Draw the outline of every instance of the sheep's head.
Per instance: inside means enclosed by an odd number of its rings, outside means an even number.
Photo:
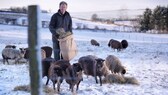
[[[57,74],[59,76],[63,76],[62,69],[60,66],[55,66],[54,69],[54,74]]]
[[[100,58],[94,60],[96,60],[96,67],[97,71],[100,71],[103,66],[105,60],[104,60]]]
[[[125,66],[124,68],[123,66],[121,73],[122,74],[124,75],[126,72]]]
[[[80,64],[78,63],[74,63],[73,66],[74,69],[78,72],[82,71],[82,68]]]
[[[11,48],[16,49],[16,46],[14,45],[11,46],[13,47]]]
[[[19,48],[20,50],[20,54],[22,58],[23,58],[26,52],[26,49],[24,48]]]

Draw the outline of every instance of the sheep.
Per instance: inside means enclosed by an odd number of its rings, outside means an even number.
[[[100,86],[102,86],[102,80],[101,76],[103,76],[103,72],[101,71],[103,66],[103,62],[106,61],[100,58],[95,59],[90,57],[84,56],[80,58],[79,57],[78,63],[80,63],[82,68],[84,72],[84,74],[93,76],[94,78],[95,76],[96,83],[98,83],[97,78],[98,75],[100,82]]]
[[[126,73],[126,68],[125,70],[124,66],[122,66],[121,62],[117,57],[113,55],[110,55],[106,57],[105,62],[106,66],[110,69],[108,70],[111,70],[111,73],[118,73],[119,75],[119,73],[123,75]]]
[[[69,61],[63,60],[64,59],[61,60],[53,61],[49,64],[51,64],[48,72],[49,79],[53,82],[53,88],[55,91],[55,85],[58,81],[57,88],[58,92],[59,92],[60,86],[63,80],[64,78],[65,80],[66,70],[70,65]],[[56,68],[58,69],[53,69]],[[54,72],[55,70],[55,74]]]
[[[55,91],[55,85],[57,82],[57,91],[60,92],[60,86],[63,81],[63,73],[61,72],[63,72],[61,67],[60,66],[55,64],[51,64],[48,72],[49,78],[51,80],[53,84],[53,88]]]
[[[118,52],[119,51],[122,49],[122,45],[119,41],[112,39],[111,39],[108,44],[108,46],[114,49],[115,50],[116,48]]]
[[[52,48],[49,46],[44,46],[40,48],[42,49],[46,52],[46,56],[47,58],[51,57],[52,53]]]
[[[103,63],[103,67],[101,68],[101,72],[102,71],[104,76],[108,76],[106,75],[110,74],[110,72],[108,68],[105,63]],[[88,55],[85,57],[89,57],[94,59],[98,59],[98,57],[94,55]]]
[[[55,59],[53,58],[46,58],[42,60],[42,77],[46,77],[45,76],[47,77],[46,85],[48,85],[49,80],[48,71],[51,64],[51,63],[55,61]]]
[[[53,58],[46,58],[42,60],[42,77],[48,76],[47,77],[46,85],[48,85],[49,80],[48,71],[51,64],[53,64],[57,65],[61,67],[63,72],[62,72],[64,76],[66,72],[66,69],[69,65],[70,67],[70,65],[69,61],[63,60],[59,60],[57,61]]]
[[[5,48],[2,50],[3,64],[5,64],[5,60],[9,65],[8,59],[14,59],[15,60],[15,64],[19,63],[19,60],[22,59],[25,53],[25,52],[24,48],[19,48],[20,50],[15,49],[11,48]]]
[[[74,92],[74,87],[76,84],[76,92],[78,90],[80,82],[83,80],[82,75],[82,69],[80,64],[78,63],[74,63],[74,64],[69,66],[66,70],[66,73],[65,78],[66,82],[70,85],[69,87],[71,90],[71,92]]]
[[[6,45],[5,48],[11,48],[16,49],[16,46],[14,45]]]
[[[100,44],[96,41],[97,40],[91,39],[90,43],[91,41],[91,45],[98,46],[100,46]]]
[[[69,61],[62,59],[60,60],[59,60],[52,62],[52,63],[60,66],[63,70],[63,74],[65,75],[66,74],[66,70],[70,65]]]
[[[122,40],[121,42],[123,49],[126,49],[128,47],[128,43],[127,40]]]
[[[25,51],[24,60],[25,58],[28,62],[29,58],[29,54],[30,52],[29,48],[25,48]],[[43,59],[47,57],[45,50],[41,49],[41,58]]]

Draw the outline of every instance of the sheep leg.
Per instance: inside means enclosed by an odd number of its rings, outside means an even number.
[[[6,61],[8,64],[9,65],[8,59],[6,59]]]
[[[46,85],[48,85],[49,79],[48,75],[47,78]]]
[[[57,85],[57,89],[59,93],[60,91],[61,80],[58,80]]]
[[[57,91],[60,92],[60,84],[58,82],[57,87]]]
[[[5,57],[2,53],[3,60],[3,64],[5,64],[6,57],[5,59]]]
[[[95,76],[96,83],[98,83],[97,76]]]
[[[71,85],[71,92],[74,92],[74,85]]]
[[[99,76],[100,84],[101,87],[102,85],[102,80],[101,76]]]
[[[3,59],[3,64],[5,64],[5,59]]]
[[[70,89],[72,89],[72,85],[70,83],[69,88]]]
[[[53,88],[55,91],[55,87],[56,81],[53,81]]]
[[[77,84],[76,88],[76,92],[78,90],[79,86],[79,85],[81,81],[80,80]]]

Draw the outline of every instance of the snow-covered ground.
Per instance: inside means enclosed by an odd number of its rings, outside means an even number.
[[[78,30],[73,30],[74,34],[75,41],[77,42],[78,52],[77,56],[70,62],[72,63],[76,62],[81,56],[90,55],[88,54],[99,56],[97,57],[105,58],[109,55],[114,55],[118,57],[126,68],[127,72],[125,76],[134,77],[139,81],[140,85],[122,84],[103,84],[103,86],[96,84],[94,78],[90,76],[87,78],[84,74],[84,79],[79,86],[79,90],[77,91],[77,95],[168,95],[168,39],[168,35],[164,34],[154,34],[132,33],[124,33],[108,31],[100,31]],[[26,92],[20,91],[13,91],[14,87],[21,85],[29,85],[29,72],[27,64],[13,65],[14,64],[8,65],[4,65],[1,60],[0,63],[0,95],[29,95],[31,94]],[[0,25],[0,54],[4,46],[8,44],[13,44],[17,46],[17,48],[22,47],[27,47],[27,28],[25,27],[14,26]],[[120,41],[124,39],[128,40],[129,44],[128,48],[125,51],[117,52],[108,47],[107,44],[110,39],[115,39]],[[51,35],[48,29],[43,28],[40,32],[41,36],[41,46],[45,45],[52,46]],[[69,90],[69,85],[64,81],[61,85],[61,95],[71,95],[71,92]],[[100,47],[91,46],[90,41],[91,39],[95,39],[100,43]],[[50,81],[48,86],[52,88],[52,84]],[[43,80],[44,85],[46,81],[46,76]],[[0,61],[2,58],[2,56],[0,56]]]

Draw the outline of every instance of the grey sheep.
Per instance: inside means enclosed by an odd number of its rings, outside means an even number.
[[[91,45],[97,46],[101,46],[100,45],[95,39],[91,39],[90,43],[91,41]]]
[[[108,44],[108,46],[114,49],[114,50],[117,49],[117,51],[121,51],[122,47],[122,45],[119,41],[112,39],[111,39]]]
[[[4,48],[2,51],[3,64],[5,64],[5,60],[9,65],[8,59],[12,59],[15,60],[15,64],[20,62],[18,61],[23,58],[25,53],[25,49],[24,48],[20,48],[20,50],[15,49],[11,48]]]
[[[66,70],[66,73],[65,78],[66,82],[70,85],[69,87],[71,90],[71,92],[74,92],[74,87],[76,84],[76,92],[78,90],[80,82],[83,80],[82,73],[82,69],[80,64],[78,63],[74,63],[74,64],[69,66]]]
[[[110,55],[106,57],[105,61],[106,65],[109,69],[110,71],[111,69],[111,73],[116,73],[125,74],[126,72],[126,68],[125,70],[124,66],[122,66],[121,62],[117,57],[113,55]]]
[[[128,47],[128,43],[127,40],[122,40],[121,42],[123,49],[126,49]]]
[[[95,59],[91,57],[86,56],[82,56],[84,57],[79,58],[78,63],[80,63],[82,68],[84,72],[84,74],[93,76],[94,78],[95,76],[96,83],[98,83],[97,76],[98,76],[100,81],[100,85],[102,85],[102,78],[101,78],[104,74],[102,70],[103,64],[104,64],[104,60],[100,58]]]

